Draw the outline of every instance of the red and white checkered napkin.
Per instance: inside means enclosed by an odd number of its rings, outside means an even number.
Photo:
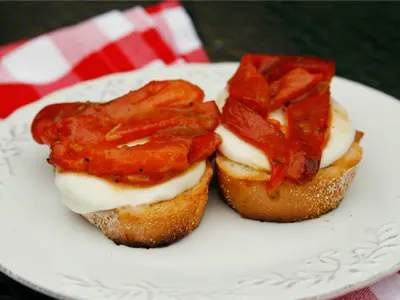
[[[27,41],[22,41],[0,47],[0,119],[6,117],[12,112],[19,107],[39,99],[48,93],[84,80],[91,79],[112,73],[139,69],[144,67],[170,65],[189,62],[208,62],[208,58],[197,35],[191,20],[179,2],[163,2],[146,8],[138,7],[122,12],[118,11],[112,11],[88,20],[77,25],[61,29],[35,38]],[[400,274],[395,274],[369,287],[335,299],[340,300],[400,300]]]
[[[393,275],[389,276],[374,284],[368,287],[362,289],[340,297],[331,300],[400,300],[400,272]]]
[[[26,41],[20,41],[0,48],[0,119],[6,117],[18,107],[37,100],[53,91],[76,83],[85,80],[96,78],[111,73],[135,70],[145,67],[169,65],[190,62],[208,62],[208,58],[197,35],[194,27],[188,15],[180,3],[175,2],[164,2],[144,8],[136,7],[123,12],[117,11],[111,11],[95,17],[74,26],[60,29]]]

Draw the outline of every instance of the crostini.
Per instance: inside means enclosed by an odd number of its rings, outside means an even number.
[[[291,222],[316,218],[338,207],[353,179],[363,154],[360,144],[363,133],[354,128],[344,108],[331,97],[330,84],[335,72],[334,61],[312,57],[304,57],[248,54],[243,57],[238,68],[217,100],[219,106],[222,110],[221,123],[216,130],[223,142],[217,148],[216,166],[220,190],[227,203],[243,217],[262,221]]]
[[[141,88],[106,103],[85,102],[61,103],[46,106],[36,115],[31,127],[32,136],[36,142],[50,146],[50,154],[47,160],[55,169],[55,183],[60,192],[64,204],[74,212],[81,215],[98,228],[111,240],[116,243],[134,247],[155,247],[168,245],[184,237],[197,228],[202,219],[208,197],[208,187],[213,171],[208,159],[214,152],[220,141],[219,136],[213,132],[219,123],[220,113],[214,101],[203,102],[204,94],[199,87],[183,80],[168,80],[164,81],[152,81]]]

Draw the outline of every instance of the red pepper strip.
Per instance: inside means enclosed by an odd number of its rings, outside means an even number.
[[[126,123],[120,123],[116,124],[106,118],[102,119],[95,114],[91,115],[80,115],[65,119],[47,128],[41,132],[42,139],[46,140],[48,144],[65,139],[69,139],[74,142],[80,144],[103,146],[107,146],[111,147],[123,144],[131,141],[149,136],[160,130],[162,130],[185,126],[188,127],[197,127],[209,131],[213,130],[219,125],[219,110],[215,103],[212,101],[194,105],[190,108],[183,109],[171,108],[157,108],[149,112],[137,115]]]
[[[107,103],[88,109],[81,114],[86,115],[91,115],[95,114],[100,118],[107,118],[118,123],[124,123],[136,115],[150,111],[156,108],[167,107],[171,107],[182,108],[189,107],[195,103],[200,104],[204,97],[203,91],[197,86],[182,80],[172,80],[170,81],[161,82],[153,81],[146,85],[137,91],[134,91]]]
[[[291,151],[289,167],[287,171],[287,176],[292,179],[300,183],[311,179],[318,171],[320,164],[321,157],[323,149],[329,136],[330,110],[330,95],[328,83],[320,83],[317,88],[308,94],[305,98],[298,102],[295,102],[289,105],[287,110],[288,122],[288,137],[291,143]]]
[[[37,143],[42,144],[48,144],[48,137],[41,135],[54,123],[75,115],[81,112],[92,104],[88,103],[80,102],[74,102],[72,103],[61,103],[49,105],[40,110],[38,114],[35,117],[31,125],[31,132],[34,139]]]
[[[227,128],[251,144],[265,152],[271,163],[272,169],[272,174],[271,179],[267,185],[268,190],[272,190],[281,183],[284,177],[284,169],[288,162],[289,148],[285,137],[276,124],[272,123],[265,119],[256,112],[240,102],[230,98],[229,98],[224,106],[221,121]]]
[[[302,56],[286,56],[268,55],[246,54],[241,61],[241,64],[245,64],[250,63],[254,65],[260,73],[264,75],[269,82],[272,82],[281,78],[285,74],[291,70],[297,68],[302,68],[313,74],[324,74],[324,81],[330,81],[335,73],[335,66],[334,61],[330,60],[308,56],[300,57]]]
[[[234,132],[241,136],[248,142],[268,153],[268,157],[270,157],[271,161],[276,161],[280,163],[285,163],[285,153],[287,153],[287,145],[285,136],[275,124],[270,122],[262,117],[255,111],[241,103],[231,98],[228,98],[223,109],[223,113],[221,118],[221,122]]]
[[[311,57],[306,57],[286,56],[281,59],[281,61],[268,71],[268,80],[272,82],[281,78],[285,74],[291,70],[297,68],[302,68],[313,74],[323,74],[323,81],[330,81],[335,73],[335,65],[333,61],[329,60]]]
[[[260,73],[265,77],[264,73],[271,69],[279,63],[283,61],[281,56],[264,55],[252,54],[245,54],[241,60],[241,64],[247,64],[249,63],[253,65],[257,70]]]
[[[204,129],[208,131],[213,131],[218,126],[220,113],[214,101],[212,101],[196,105],[192,108],[188,109],[169,109],[165,108],[161,109],[157,109],[153,111],[137,117],[129,123],[118,126],[111,130],[106,136],[106,140],[108,144],[117,145],[152,135],[158,131],[178,127],[195,127]]]
[[[285,165],[281,164],[274,164],[273,162],[272,166],[271,177],[267,184],[266,189],[267,187],[267,192],[271,193],[272,192],[282,184],[286,176],[286,169]]]
[[[163,139],[169,137],[177,136],[184,137],[194,137],[204,135],[208,133],[209,133],[209,131],[203,128],[199,127],[173,127],[175,128],[170,128],[163,130],[157,132],[151,136],[151,139],[154,140],[159,139]]]
[[[265,79],[257,70],[253,65],[249,63],[245,63],[240,65],[238,69],[234,75],[228,83],[228,90],[230,97],[234,98],[263,115],[266,115],[268,107],[269,101],[269,89],[267,81]]]
[[[202,128],[198,127],[177,127],[179,128],[168,129],[164,131],[158,132],[152,136],[151,140],[166,139],[169,137],[188,137],[192,138],[192,145],[189,154],[189,162],[192,163],[203,160],[214,153],[217,147],[221,143],[221,139],[219,135],[213,132],[210,132]]]
[[[309,72],[314,74],[318,74],[319,73],[324,75],[323,81],[328,82],[330,82],[335,73],[335,65],[334,61],[326,59],[323,59],[311,57],[298,57],[293,64],[293,68],[303,68],[307,70]]]
[[[68,118],[60,122],[55,123],[46,130],[43,134],[49,142],[47,144],[51,145],[52,143],[67,139],[75,143],[79,143],[89,145],[93,145],[100,144],[105,142],[105,137],[106,133],[112,129],[114,125],[106,120],[101,120],[96,117],[98,116],[85,116],[80,115]]]
[[[40,111],[32,124],[31,130],[34,138],[38,143],[44,143],[49,144],[58,138],[54,136],[54,128],[49,129],[53,124],[72,117],[80,117],[80,121],[69,120],[65,123],[79,123],[79,126],[84,127],[83,117],[91,118],[95,117],[99,119],[99,128],[108,127],[112,128],[118,124],[126,122],[138,114],[143,114],[156,108],[163,107],[189,107],[195,104],[200,104],[204,96],[203,91],[198,87],[188,82],[181,80],[172,80],[170,81],[153,81],[137,91],[131,92],[105,104],[93,103],[90,102],[84,103],[79,102],[50,105]],[[110,125],[111,122],[115,122],[114,126]],[[87,122],[93,124],[93,120]],[[96,129],[92,127],[91,131]],[[63,127],[62,123],[59,127]]]
[[[212,155],[215,151],[217,147],[221,142],[221,138],[215,133],[208,133],[210,134],[201,135],[193,138],[193,142],[188,157],[189,163],[192,163],[200,161]]]
[[[283,105],[287,103],[288,101],[292,101],[299,97],[303,95],[315,86],[319,82],[321,81],[323,76],[320,74],[312,74],[301,68],[297,68],[292,70],[285,74],[282,78],[278,80],[273,82],[270,87],[271,95],[271,101],[269,111],[273,111],[279,108]]]
[[[140,174],[144,175],[167,172],[176,172],[185,170],[190,166],[188,160],[188,154],[192,144],[192,138],[177,137],[173,139],[172,137],[165,140],[152,141],[143,145],[139,145],[132,147],[110,148],[88,147],[73,143],[67,140],[57,143],[51,145],[50,163],[55,165],[66,171],[85,172],[99,176],[118,176]]]
[[[203,127],[204,121],[206,122],[209,121],[198,117],[190,116],[184,116],[176,114],[166,119],[165,116],[154,116],[154,117],[141,120],[136,120],[130,124],[126,124],[121,126],[115,130],[111,130],[109,134],[106,135],[106,142],[103,144],[112,145],[118,145],[130,142],[134,140],[150,136],[160,130],[163,130],[175,127]]]
[[[208,133],[204,131],[200,131],[196,128],[177,128],[174,130],[168,130],[162,133],[157,133],[152,136],[152,141],[161,140],[172,139],[178,136],[184,136],[192,138],[192,145],[188,154],[188,160],[190,165],[197,162],[203,161],[213,154],[221,141],[219,135],[212,133]],[[109,176],[109,180],[121,183],[125,183],[133,185],[137,184],[141,186],[149,186],[163,182],[179,174],[181,172],[172,171],[167,172],[150,174],[130,175],[118,176]]]
[[[169,107],[174,106],[181,100],[189,100],[193,102],[200,103],[204,100],[204,92],[196,85],[184,80],[167,80],[165,81],[152,81],[150,82],[140,89],[138,91],[141,91],[147,92],[147,97],[138,99],[135,102],[136,104],[145,102],[150,103],[154,105],[154,107],[167,106]],[[161,90],[157,87],[162,84],[163,88]],[[137,91],[135,91],[131,93],[136,93]]]
[[[170,81],[151,81],[137,90],[131,91],[117,98],[107,102],[99,105],[106,107],[116,105],[120,107],[123,107],[139,103],[158,93],[162,90],[170,85]]]

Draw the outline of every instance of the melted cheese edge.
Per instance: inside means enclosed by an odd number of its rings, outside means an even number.
[[[116,184],[95,176],[80,173],[70,172],[57,172],[55,178],[55,183],[61,194],[64,205],[76,213],[83,214],[99,211],[114,209],[120,207],[129,205],[134,206],[145,204],[149,204],[172,199],[182,193],[196,185],[200,180],[206,169],[206,160],[193,165],[189,170],[162,183],[148,187],[138,187]]]

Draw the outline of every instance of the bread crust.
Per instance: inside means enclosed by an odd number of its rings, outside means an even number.
[[[95,212],[83,215],[84,218],[101,230],[102,230],[105,236],[119,245],[121,244],[132,247],[140,247],[149,248],[166,246],[181,239],[186,236],[198,227],[203,217],[208,198],[208,193],[209,183],[213,174],[213,170],[210,163],[207,161],[207,167],[199,182],[193,187],[184,192],[172,199],[151,204],[147,204],[136,206],[127,206],[105,211]]]
[[[217,153],[216,162],[219,185],[220,190],[226,202],[244,218],[262,221],[281,222],[292,222],[315,218],[319,217],[338,207],[353,179],[356,173],[356,169],[362,158],[363,152],[358,142],[360,138],[358,133],[356,139],[344,156],[329,166],[321,169],[311,181],[298,185],[287,180],[271,195],[266,192],[265,181],[270,178],[270,174],[234,162],[225,157],[221,153]]]

